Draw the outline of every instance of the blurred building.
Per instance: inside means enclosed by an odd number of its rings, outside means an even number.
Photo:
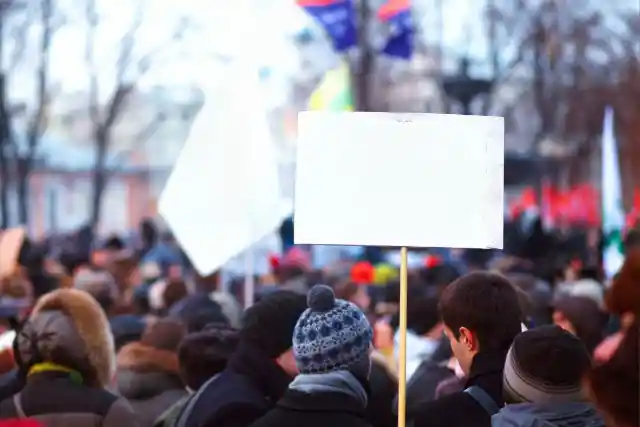
[[[102,233],[121,232],[135,228],[143,217],[155,214],[157,199],[188,134],[190,123],[202,104],[202,94],[196,89],[189,87],[157,88],[144,92],[135,92],[124,107],[113,129],[113,142],[108,154],[107,165],[109,180],[103,196],[100,229]],[[71,231],[86,223],[90,217],[90,209],[95,163],[95,148],[91,134],[93,125],[88,117],[86,104],[87,96],[84,92],[59,96],[50,113],[50,127],[39,143],[37,159],[29,179],[30,195],[30,232],[38,236],[46,233]],[[12,182],[9,211],[13,220],[17,218],[17,196]],[[24,135],[17,135],[18,144],[24,144]]]

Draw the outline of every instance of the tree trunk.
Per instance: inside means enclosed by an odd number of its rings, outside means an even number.
[[[0,141],[0,218],[0,229],[8,228],[10,224],[8,208],[8,184],[9,180],[8,165],[8,160],[5,155],[4,147],[5,141]],[[0,120],[0,126],[5,126],[1,119]]]
[[[16,190],[18,201],[18,223],[28,228],[29,224],[29,199],[30,201],[29,192],[29,178],[31,169],[30,165],[31,163],[28,158],[17,157],[16,162]]]
[[[91,206],[91,214],[90,223],[95,232],[100,221],[101,213],[102,198],[107,182],[107,175],[108,171],[106,166],[106,159],[109,142],[109,131],[100,126],[95,135],[96,143],[96,161],[93,176]]]
[[[1,217],[0,228],[8,228],[11,224],[11,220],[9,216],[9,193],[8,188],[11,176],[10,171],[10,166],[9,145],[11,142],[10,119],[7,106],[6,87],[6,77],[4,73],[0,73],[0,215]]]

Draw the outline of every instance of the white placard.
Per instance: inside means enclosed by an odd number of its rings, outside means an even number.
[[[295,198],[295,244],[320,244],[468,248],[503,248],[503,226],[504,122],[502,117],[418,114],[315,112],[304,112],[299,114]]]
[[[225,78],[211,83],[204,82],[205,102],[193,124],[188,138],[159,200],[158,210],[200,274],[209,276],[228,261],[277,228],[290,209],[285,214],[280,194],[276,154],[262,102],[257,70],[239,65],[227,68]]]

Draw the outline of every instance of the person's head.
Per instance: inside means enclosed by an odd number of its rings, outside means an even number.
[[[106,313],[109,313],[116,302],[119,293],[117,285],[113,276],[105,270],[97,269],[92,269],[86,268],[76,272],[73,281],[73,288],[80,290],[85,291],[95,298]]]
[[[636,248],[626,254],[624,263],[619,272],[612,282],[611,286],[608,291],[605,298],[606,307],[610,313],[621,315],[629,312],[634,313],[640,313],[640,286],[637,285],[640,283],[640,249]]]
[[[189,333],[202,331],[206,325],[214,323],[217,324],[229,324],[229,320],[224,314],[221,305],[212,299],[206,294],[196,294],[187,297],[172,305],[169,311],[169,316],[178,319],[186,326]]]
[[[601,342],[604,337],[604,331],[606,324],[606,316],[600,309],[597,303],[592,298],[576,296],[568,296],[560,299],[554,304],[553,323],[583,340],[590,354],[594,351],[597,345]]]
[[[118,374],[116,378],[116,385],[119,392],[124,396],[130,397],[137,396],[141,392],[139,386],[132,382],[131,373],[148,373],[161,374],[166,378],[172,378],[175,384],[179,384],[180,372],[177,351],[179,345],[186,333],[186,329],[182,323],[174,319],[162,318],[147,325],[139,341],[128,343],[118,351],[116,360]]]
[[[370,352],[373,336],[373,331],[364,313],[353,303],[336,298],[331,288],[325,285],[316,285],[310,290],[307,301],[309,308],[300,316],[293,333],[293,351],[299,372],[303,374],[321,374],[336,371],[350,371],[359,378],[368,379],[370,372]]]
[[[434,339],[439,339],[442,335],[443,328],[438,315],[438,301],[435,297],[423,296],[413,296],[408,302],[407,315],[407,323],[408,329],[412,330],[417,335]]]
[[[209,379],[225,369],[227,362],[237,346],[239,338],[238,331],[224,324],[209,324],[201,331],[188,334],[181,343],[178,350],[181,377],[189,389],[193,391],[197,390]]]
[[[294,328],[300,316],[307,308],[306,296],[289,291],[276,291],[265,296],[258,302],[246,310],[244,314],[240,334],[240,344],[246,343],[261,352],[267,357],[273,360],[287,373],[293,376],[298,373],[292,349],[292,338]]]
[[[505,402],[513,403],[559,404],[582,401],[586,396],[582,384],[583,377],[588,371],[591,365],[591,360],[588,352],[583,342],[572,334],[554,325],[546,325],[525,331],[516,337],[508,353],[503,374],[503,390]]]
[[[445,327],[445,332],[450,342],[453,354],[458,360],[463,371],[468,374],[474,357],[480,352],[493,352],[506,353],[515,337],[521,330],[522,315],[517,295],[513,285],[503,276],[486,272],[475,272],[466,275],[453,282],[444,290],[439,303],[439,311]]]
[[[139,341],[147,326],[142,316],[127,314],[113,316],[109,320],[111,331],[114,338],[116,352],[118,351],[127,344],[132,342]]]
[[[608,426],[615,427],[634,427],[640,425],[640,413],[639,409],[640,393],[639,337],[640,337],[639,323],[635,321],[625,332],[619,346],[611,358],[607,361],[594,367],[587,376],[585,382],[591,398],[604,415]]]
[[[16,357],[23,372],[27,373],[37,365],[43,363],[52,363],[64,366],[78,374],[74,378],[91,387],[104,387],[108,385],[114,373],[115,361],[114,341],[105,312],[91,295],[86,292],[75,289],[60,289],[44,295],[38,300],[27,321],[18,335],[16,342],[17,353]]]
[[[364,311],[368,310],[371,303],[371,301],[366,284],[358,284],[350,280],[346,280],[337,284],[335,288],[336,298],[351,302]]]

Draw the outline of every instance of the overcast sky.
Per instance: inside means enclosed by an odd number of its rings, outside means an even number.
[[[159,64],[143,83],[148,85],[163,84],[185,84],[201,76],[203,67],[215,78],[216,67],[211,65],[214,54],[241,56],[251,65],[271,67],[284,73],[294,72],[297,66],[297,58],[287,36],[305,26],[312,25],[311,19],[291,0],[236,0],[224,3],[224,7],[213,7],[209,1],[142,0],[146,6],[144,23],[139,31],[136,42],[136,53],[141,55],[166,43],[179,17],[188,17],[192,23],[190,34],[181,45],[165,49],[165,56],[173,59]],[[483,0],[414,0],[414,8],[424,36],[431,43],[435,43],[441,33],[444,47],[450,52],[482,57],[486,49],[481,17],[484,4]],[[51,58],[54,79],[62,84],[65,90],[74,91],[85,89],[88,81],[84,58],[85,32],[83,25],[82,8],[77,5],[83,0],[58,0],[69,15],[68,23],[56,33]],[[135,0],[99,0],[102,17],[96,51],[100,53],[103,86],[112,85],[113,68],[109,66],[114,64],[119,50],[119,39],[130,28]],[[17,73],[13,81],[25,94],[32,90],[34,81],[27,65],[24,73]],[[638,8],[637,0],[608,0],[606,7],[613,10]],[[38,29],[34,29],[31,36],[31,49],[35,49]],[[444,5],[440,13],[439,3]],[[439,25],[442,16],[444,25]],[[27,55],[32,59],[38,55]]]

